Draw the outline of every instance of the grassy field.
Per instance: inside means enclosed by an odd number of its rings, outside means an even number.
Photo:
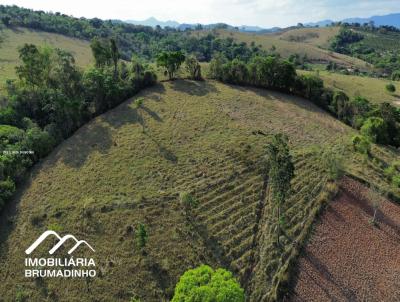
[[[15,29],[5,29],[0,32],[1,35],[4,40],[0,45],[0,82],[2,86],[6,79],[15,78],[15,66],[19,65],[18,50],[24,43],[30,43],[43,46],[46,45],[63,49],[71,52],[74,56],[78,65],[84,67],[91,63],[93,61],[91,51],[89,46],[89,42],[82,40],[71,38],[57,34],[31,30],[24,28],[17,28]]]
[[[0,302],[14,301],[17,294],[24,295],[31,301],[128,301],[133,297],[146,301],[165,301],[171,298],[177,280],[186,269],[206,263],[214,267],[224,267],[232,270],[246,289],[250,301],[260,301],[263,297],[274,298],[288,281],[293,264],[299,252],[293,241],[303,242],[322,204],[327,202],[335,190],[327,171],[325,150],[344,150],[345,170],[382,186],[387,185],[382,175],[382,170],[374,160],[367,163],[344,147],[355,132],[306,100],[260,89],[230,86],[211,81],[196,82],[179,80],[160,84],[139,94],[145,100],[142,108],[135,108],[133,98],[85,125],[34,168],[30,176],[1,220],[0,253]],[[24,250],[46,229],[56,230],[62,235],[69,233],[88,241],[97,251],[92,255],[83,249],[73,255],[93,256],[99,276],[88,282],[78,279],[30,279],[24,277]],[[284,211],[287,218],[286,237],[281,238],[282,246],[274,244],[273,212],[269,196],[268,182],[261,173],[264,146],[268,143],[268,133],[285,132],[289,137],[296,170],[291,197],[285,204]],[[146,225],[149,235],[149,242],[143,253],[135,245],[134,230],[140,221]],[[199,206],[190,213],[184,213],[178,197],[181,192],[191,192],[199,201]],[[398,157],[396,151],[374,147],[373,155],[389,163]],[[43,255],[52,243],[48,242],[34,253],[34,257]],[[67,249],[63,249],[58,256],[65,256]]]
[[[284,57],[288,57],[293,54],[298,54],[301,56],[307,56],[308,59],[314,63],[327,63],[330,61],[335,62],[343,66],[351,67],[356,67],[362,70],[368,70],[372,67],[364,61],[341,54],[332,52],[326,49],[329,43],[329,41],[337,32],[339,28],[315,28],[311,29],[296,29],[276,34],[266,34],[246,33],[221,30],[213,31],[222,37],[231,37],[240,42],[246,42],[248,46],[253,42],[257,45],[261,45],[263,49],[270,50],[275,46],[275,51]],[[208,31],[202,31],[198,32],[194,32],[193,35],[203,35],[208,33]]]
[[[358,76],[346,75],[324,71],[319,71],[318,75],[324,80],[325,86],[344,91],[347,94],[351,97],[357,96],[361,96],[365,97],[371,101],[376,103],[389,102],[396,105],[400,105],[400,97],[399,93],[400,89],[400,82],[386,80],[386,79],[375,78]],[[387,92],[385,87],[389,83],[393,83],[396,87],[396,93],[391,93]],[[298,73],[309,74],[316,74],[313,72],[299,70]]]

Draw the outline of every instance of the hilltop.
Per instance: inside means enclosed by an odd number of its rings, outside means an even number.
[[[170,298],[179,276],[187,269],[203,263],[230,268],[241,281],[252,301],[258,301],[264,295],[274,296],[281,290],[298,252],[289,241],[284,240],[285,252],[281,253],[271,245],[272,236],[268,219],[270,208],[266,186],[260,170],[267,134],[279,132],[288,133],[295,163],[296,174],[293,184],[294,192],[285,208],[286,216],[290,217],[288,233],[301,242],[306,238],[317,213],[334,191],[323,159],[327,151],[343,147],[354,131],[303,99],[265,90],[230,86],[211,81],[197,82],[180,80],[161,84],[138,94],[145,99],[142,109],[135,108],[132,99],[89,122],[52,152],[43,162],[35,166],[25,186],[21,188],[8,212],[9,224],[2,219],[1,255],[0,290],[3,294],[0,301],[13,300],[17,292],[25,292],[34,302],[48,298],[60,301],[76,301],[90,298],[105,301],[126,301],[134,295],[147,302]],[[94,246],[99,277],[85,284],[77,280],[44,279],[39,281],[23,278],[23,250],[48,227],[61,233],[68,232],[84,238]],[[372,162],[362,169],[358,155],[343,149],[346,154],[346,171],[384,186],[386,181],[380,177],[380,169]],[[139,221],[147,225],[149,232],[149,243],[144,256],[135,247],[132,232]],[[192,192],[201,203],[191,219],[182,211],[178,195],[184,191]],[[398,156],[388,150],[375,148],[374,155],[389,161]]]

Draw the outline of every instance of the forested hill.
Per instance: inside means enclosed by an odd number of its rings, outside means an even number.
[[[236,43],[232,38],[218,38],[214,35],[210,34],[200,37],[191,36],[189,32],[184,32],[171,28],[154,28],[147,26],[129,24],[120,21],[104,20],[96,18],[91,19],[81,18],[77,18],[56,12],[52,13],[41,11],[36,11],[15,6],[8,6],[0,5],[0,19],[4,27],[26,27],[32,29],[61,34],[72,37],[89,40],[95,37],[108,38],[117,37],[117,41],[122,59],[130,60],[133,54],[134,54],[146,59],[154,59],[161,50],[168,51],[176,51],[180,50],[190,53],[195,53],[197,57],[200,61],[209,61],[214,52],[222,52],[228,58],[232,59],[238,57],[242,59],[247,60],[256,53],[263,52],[256,46],[249,47],[243,42]]]

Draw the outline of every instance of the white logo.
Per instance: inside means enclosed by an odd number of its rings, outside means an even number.
[[[93,258],[76,258],[72,256],[62,258],[57,258],[51,257],[47,258],[43,257],[39,258],[25,258],[25,277],[32,278],[42,277],[53,278],[79,278],[96,277],[96,265]],[[95,251],[85,240],[78,240],[75,236],[68,234],[62,237],[55,232],[56,231],[46,230],[25,252],[28,256],[49,236],[55,236],[59,241],[49,250],[49,254],[52,255],[68,240],[72,240],[76,243],[68,252],[70,255],[82,244],[86,245],[91,251]]]
[[[96,251],[85,241],[83,240],[78,240],[75,236],[68,234],[63,237],[59,236],[56,232],[49,230],[43,233],[25,252],[28,255],[32,253],[48,236],[52,235],[56,236],[59,240],[59,241],[53,248],[49,250],[49,254],[51,254],[51,255],[59,249],[64,243],[66,241],[69,239],[73,239],[76,243],[68,252],[68,254],[70,254],[74,252],[81,244],[85,244],[88,247],[94,252]]]

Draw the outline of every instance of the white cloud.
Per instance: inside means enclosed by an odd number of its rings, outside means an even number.
[[[294,25],[299,22],[317,21],[323,19],[331,19],[338,20],[349,17],[363,17],[400,11],[400,1],[396,0],[306,0],[302,1],[294,0],[199,0],[195,1],[179,0],[115,0],[111,1],[53,0],[0,0],[0,4],[15,4],[20,6],[48,11],[57,11],[75,16],[96,17],[107,19],[131,19],[140,20],[153,16],[161,20],[175,20],[182,23],[208,23],[223,22],[235,25],[257,25],[266,27]]]

